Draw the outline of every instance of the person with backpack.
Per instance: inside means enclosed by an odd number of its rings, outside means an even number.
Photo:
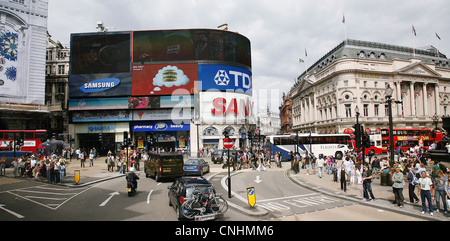
[[[418,203],[419,201],[419,199],[415,193],[415,188],[418,184],[418,179],[416,175],[416,173],[418,169],[413,167],[410,163],[409,167],[409,171],[407,175],[407,180],[409,184],[408,188],[409,192],[409,195],[410,203]]]

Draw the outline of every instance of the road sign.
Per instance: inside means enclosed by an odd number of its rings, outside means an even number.
[[[247,193],[248,203],[250,206],[250,207],[254,208],[256,203],[255,190],[255,188],[253,187],[249,188],[247,188]]]
[[[76,184],[78,184],[80,180],[80,170],[75,170],[74,173],[74,180]]]
[[[224,140],[224,148],[227,149],[231,149],[234,145],[234,143],[232,139],[228,138],[227,138],[225,139]]]

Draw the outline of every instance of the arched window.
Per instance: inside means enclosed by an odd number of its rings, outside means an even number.
[[[204,136],[217,136],[219,135],[219,131],[214,127],[208,127],[204,130],[203,135]]]

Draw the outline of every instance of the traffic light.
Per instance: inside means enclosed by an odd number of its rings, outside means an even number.
[[[23,146],[24,144],[24,132],[20,132],[19,134],[18,143],[19,146]]]
[[[368,148],[372,147],[371,146],[370,138],[368,134],[364,134],[363,136],[363,140],[362,143],[363,147]]]
[[[124,131],[124,137],[123,141],[126,146],[128,142],[128,132],[126,131]]]

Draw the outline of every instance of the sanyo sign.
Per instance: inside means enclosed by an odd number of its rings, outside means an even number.
[[[232,66],[218,65],[199,65],[199,79],[201,82],[201,90],[214,90],[229,91],[246,93],[252,95],[252,74],[250,71],[240,68]]]

